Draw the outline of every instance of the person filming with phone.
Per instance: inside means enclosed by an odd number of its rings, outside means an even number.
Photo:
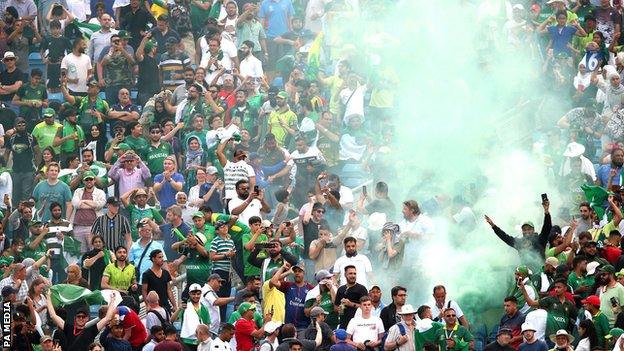
[[[511,236],[498,227],[490,217],[485,214],[485,220],[492,228],[495,234],[505,243],[519,252],[522,263],[530,266],[535,270],[540,267],[545,258],[545,251],[552,225],[551,216],[549,212],[550,203],[547,194],[542,194],[542,205],[544,212],[544,218],[542,227],[539,234],[535,232],[535,228],[533,223],[529,221],[524,222],[521,227],[522,229],[522,237],[519,238]]]

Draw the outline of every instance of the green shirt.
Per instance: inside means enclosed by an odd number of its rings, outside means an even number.
[[[113,289],[128,290],[130,286],[131,286],[135,276],[135,268],[132,264],[128,263],[121,269],[116,265],[116,261],[107,265],[103,272],[103,276],[109,278],[109,284]]]
[[[595,282],[595,278],[593,275],[577,276],[576,272],[572,271],[569,275],[567,281],[568,285],[575,291],[582,286],[589,286],[589,287],[593,286]],[[579,294],[583,299],[590,295],[591,291],[589,290]]]
[[[127,135],[129,136],[126,136],[123,142],[130,146],[131,149],[135,151],[138,155],[144,155],[146,150],[150,144],[149,143],[143,136],[135,137],[131,135]]]
[[[78,111],[78,123],[83,129],[90,130],[91,125],[97,125],[99,121],[96,117],[91,114],[91,110],[95,110],[99,112],[104,115],[108,115],[110,109],[109,108],[108,102],[104,100],[97,96],[94,102],[90,102],[88,95],[83,97],[75,97],[75,105]]]
[[[150,144],[144,149],[144,153],[141,156],[150,171],[152,175],[162,174],[164,170],[163,162],[166,157],[173,154],[173,149],[170,143],[162,142],[156,147]]]
[[[332,329],[336,329],[339,324],[339,317],[338,313],[334,311],[334,304],[331,297],[331,293],[328,291],[321,293],[321,298],[318,307],[321,307],[327,313],[325,321]],[[309,308],[315,305],[317,299],[310,299],[305,302],[304,307]]]
[[[202,285],[206,283],[211,273],[211,262],[208,256],[203,256],[199,254],[198,250],[186,247],[181,253],[186,256],[184,263],[186,268],[187,276],[186,281],[189,286],[194,283]],[[209,254],[211,243],[207,241],[203,246]]]
[[[254,266],[247,261],[251,253],[252,252],[243,247],[250,241],[254,234],[247,233],[242,236],[243,253],[244,267],[244,276],[246,277],[255,276],[259,276],[261,273],[261,268]],[[255,243],[264,243],[268,242],[268,237],[264,234],[260,234],[257,239]],[[263,249],[263,252],[260,252],[258,256],[262,258],[262,254],[266,259],[266,254]]]
[[[32,132],[32,135],[36,140],[38,146],[41,151],[49,146],[53,148],[54,152],[58,155],[60,152],[60,146],[52,147],[54,138],[58,130],[58,128],[63,127],[61,123],[55,121],[51,126],[43,122],[38,123],[34,128]]]
[[[72,125],[66,121],[65,121],[60,129],[61,131],[61,138],[71,135],[74,133],[78,133],[78,144],[73,138],[64,142],[60,145],[60,149],[62,153],[78,153],[79,145],[85,141],[85,135],[83,129],[80,125]]]
[[[158,210],[148,205],[146,205],[143,209],[139,208],[134,204],[129,204],[126,208],[130,214],[130,224],[132,237],[133,241],[138,240],[138,232],[137,225],[139,221],[143,218],[149,218],[154,220],[158,224],[162,224],[164,220],[162,216]]]
[[[566,299],[565,298],[563,304],[557,297],[549,296],[538,300],[540,308],[546,309],[547,311],[546,335],[550,335],[555,334],[557,330],[564,329],[571,331],[571,327],[577,314],[577,309],[571,302]]]
[[[469,343],[474,339],[471,333],[465,328],[457,323],[452,330],[447,330],[444,326],[436,331],[436,339],[441,350],[458,351],[469,351]],[[453,339],[455,342],[455,346],[452,348],[447,348],[446,341],[448,339]]]

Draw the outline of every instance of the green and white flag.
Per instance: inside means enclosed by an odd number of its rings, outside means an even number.
[[[78,302],[85,302],[90,305],[95,305],[104,303],[105,301],[102,294],[99,290],[92,291],[88,289],[72,284],[59,284],[49,287],[52,294],[52,304],[55,306],[64,306],[71,305]]]
[[[99,31],[101,27],[99,24],[95,24],[86,22],[80,22],[76,19],[72,20],[72,24],[76,25],[80,31],[83,35],[85,37],[90,40],[91,35],[95,32]]]

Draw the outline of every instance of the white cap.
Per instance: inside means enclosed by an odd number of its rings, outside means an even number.
[[[586,267],[587,273],[589,275],[593,275],[600,264],[600,263],[596,261],[591,261],[593,262],[588,263]]]

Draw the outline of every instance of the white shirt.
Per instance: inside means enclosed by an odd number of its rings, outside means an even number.
[[[264,76],[262,64],[260,60],[251,54],[244,59],[240,61],[240,74],[244,77],[248,77],[259,78]]]
[[[238,214],[238,219],[243,223],[247,225],[250,218],[254,216],[262,217],[260,211],[262,207],[262,203],[257,199],[253,199],[248,205],[242,212]],[[231,213],[233,209],[239,206],[245,202],[245,199],[241,199],[237,196],[236,198],[232,198],[228,204],[228,208],[230,213]]]
[[[236,182],[243,179],[247,180],[251,177],[255,177],[255,172],[252,167],[243,160],[236,162],[232,162],[228,160],[226,164],[223,168],[224,178],[225,199],[233,199],[237,198],[235,186]]]
[[[67,86],[71,91],[87,93],[87,79],[89,71],[92,67],[91,60],[88,55],[84,54],[77,56],[72,53],[70,53],[64,57],[61,62],[61,68],[67,70],[67,79],[74,79],[78,78],[78,83],[67,83]]]
[[[12,178],[10,173],[8,172],[4,172],[0,174],[0,194],[8,194],[9,198],[12,199]],[[6,206],[3,201],[0,204],[0,209],[6,209]]]
[[[213,339],[210,345],[210,351],[230,351],[230,344],[221,340],[219,337],[215,337],[217,338]]]
[[[68,11],[73,14],[76,19],[81,22],[86,21],[88,16],[90,17],[91,13],[90,4],[90,0],[66,0],[67,6]]]
[[[455,300],[450,300],[450,308],[454,309],[456,313],[457,319],[461,318],[464,315],[463,312]],[[436,300],[433,300],[429,302],[428,306],[430,306],[433,318],[435,318],[439,316],[441,311],[438,307],[435,301]],[[443,309],[446,309],[449,304],[449,300],[444,301]]]
[[[358,253],[352,257],[342,256],[337,259],[335,263],[333,268],[333,272],[340,272],[340,285],[345,284],[346,280],[344,273],[344,267],[351,265],[356,266],[357,276],[356,282],[369,288],[368,275],[366,274],[372,272],[372,266],[369,259],[364,255]]]
[[[202,296],[200,302],[202,304],[208,309],[210,316],[211,323],[210,324],[210,331],[218,335],[220,324],[220,312],[219,307],[214,304],[219,297],[209,284],[206,283],[202,288]]]
[[[385,330],[381,319],[372,315],[366,319],[362,317],[353,317],[349,322],[346,329],[347,333],[352,336],[353,342],[358,343],[362,343],[365,341],[376,342],[379,338],[379,334],[384,333]]]

